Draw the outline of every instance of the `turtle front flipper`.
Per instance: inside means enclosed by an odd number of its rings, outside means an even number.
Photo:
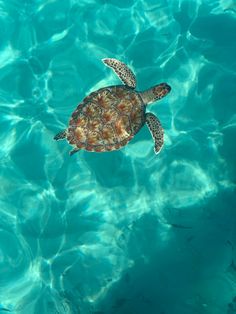
[[[155,143],[154,150],[156,154],[158,154],[163,146],[164,142],[164,131],[159,120],[155,115],[151,113],[148,113],[144,116],[146,116],[146,122],[149,129],[153,138]]]
[[[130,70],[126,64],[116,59],[112,58],[104,58],[106,59],[102,59],[103,63],[107,66],[113,69],[114,71],[118,76],[124,84],[132,88],[135,88],[136,86],[136,80],[135,76],[131,70]]]
[[[61,140],[66,138],[67,134],[67,130],[62,130],[64,131],[61,131],[57,134],[54,136],[54,140]]]

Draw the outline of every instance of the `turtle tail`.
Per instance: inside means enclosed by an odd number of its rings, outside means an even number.
[[[61,140],[66,138],[67,134],[67,130],[64,130],[58,133],[58,134],[54,136],[54,140]]]

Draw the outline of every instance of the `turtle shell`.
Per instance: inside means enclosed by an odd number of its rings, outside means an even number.
[[[113,86],[100,89],[88,95],[77,107],[73,113],[69,122],[67,141],[76,148],[99,152],[110,151],[119,149],[124,146],[130,141],[143,125],[145,121],[145,106],[139,94],[134,90],[126,86]]]

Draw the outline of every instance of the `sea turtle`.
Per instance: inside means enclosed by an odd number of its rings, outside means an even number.
[[[159,84],[145,91],[140,92],[135,90],[136,84],[136,80],[135,76],[125,63],[112,58],[101,59],[107,67],[111,67],[125,85],[118,85],[101,88],[91,93],[77,106],[70,119],[68,128],[58,133],[54,138],[56,140],[66,139],[74,148],[70,152],[71,155],[82,149],[94,152],[104,152],[117,150],[126,145],[142,127],[146,123],[151,133],[155,143],[154,150],[156,154],[160,152],[164,142],[164,132],[159,120],[153,113],[145,113],[146,109],[146,105],[154,102],[160,99],[170,92],[171,88],[168,84],[164,83]]]

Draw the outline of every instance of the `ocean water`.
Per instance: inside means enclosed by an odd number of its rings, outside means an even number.
[[[1,146],[0,225],[0,313],[26,314],[236,314],[236,147],[236,4],[234,0],[198,0],[194,1],[174,0],[49,0],[1,0],[0,5],[0,129]],[[120,84],[119,79],[100,60],[106,57],[113,57],[127,63],[136,74],[139,91],[161,82],[166,82],[172,86],[171,93],[160,101],[148,106],[146,110],[158,115],[165,130],[165,144],[159,156],[154,154],[152,139],[147,127],[143,127],[133,140],[121,150],[107,153],[91,153],[82,151],[70,157],[68,153],[70,148],[66,141],[57,142],[52,139],[58,131],[66,127],[71,114],[79,102],[90,92],[106,85]]]

